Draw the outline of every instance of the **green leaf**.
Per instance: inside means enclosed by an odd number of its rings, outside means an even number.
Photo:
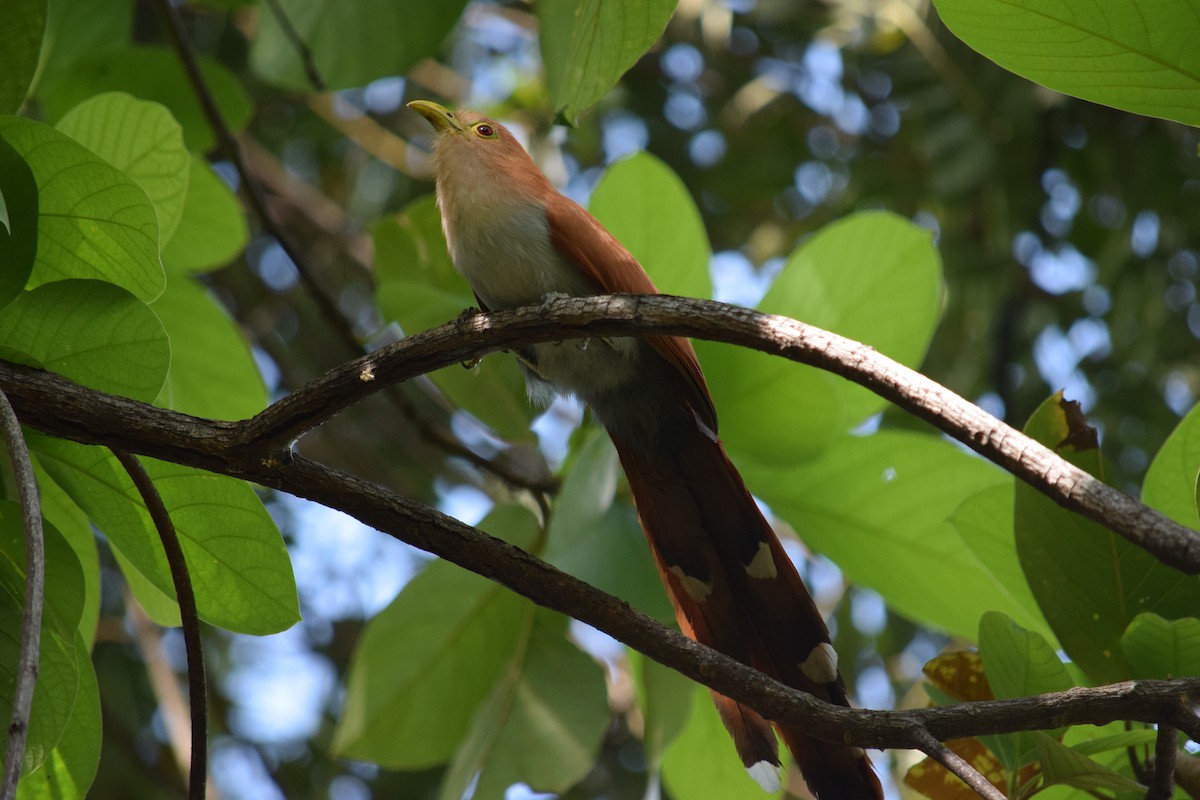
[[[572,125],[580,114],[602,98],[661,36],[674,11],[678,0],[543,0],[537,6],[542,56],[553,105],[558,119]]]
[[[1092,760],[1085,755],[1065,746],[1046,734],[1039,732],[1031,732],[1035,739],[1045,785],[1065,784],[1084,790],[1144,791],[1144,786]]]
[[[639,610],[667,624],[673,624],[675,617],[662,586],[634,510],[627,503],[613,503],[620,469],[615,450],[605,432],[597,427],[590,427],[583,436],[554,504],[547,548],[543,557],[549,563],[574,576],[621,598]]]
[[[77,627],[83,604],[82,578],[79,565],[66,541],[51,525],[44,525],[46,589],[38,664],[38,676],[29,723],[22,774],[27,774],[39,768],[66,730],[79,689],[79,665],[76,660]],[[22,514],[18,504],[0,500],[0,718],[11,719],[19,651],[20,629],[25,600],[26,564]]]
[[[290,561],[284,544],[272,520],[251,488],[242,481],[147,458],[142,459],[176,527],[192,579],[201,619],[233,632],[261,635],[283,631],[299,619],[298,601]],[[138,492],[115,458],[103,449],[37,435],[30,441],[41,465],[103,532],[113,549],[121,554],[162,593],[174,598],[174,591],[161,543]]]
[[[0,271],[0,309],[21,292],[33,271],[37,256],[38,238],[38,187],[32,171],[28,164],[12,145],[0,137],[0,209],[3,213],[3,228],[0,232],[0,262],[5,266]]]
[[[691,696],[691,712],[682,731],[667,748],[663,759],[662,772],[665,785],[673,797],[688,798],[720,798],[724,800],[759,800],[768,796],[749,775],[737,755],[734,745],[720,719],[708,690],[704,687],[693,684]]]
[[[60,532],[73,551],[80,565],[83,599],[79,625],[79,631],[89,649],[94,640],[99,618],[101,583],[99,556],[95,534],[87,517],[46,473],[35,464],[41,509],[45,520]]]
[[[1169,436],[1155,456],[1147,472],[1143,486],[1143,501],[1181,524],[1195,529],[1200,527],[1200,510],[1198,506],[1197,489],[1200,478],[1200,405],[1197,405],[1184,417]]]
[[[157,213],[161,247],[170,241],[180,221],[190,175],[191,156],[184,145],[182,129],[165,107],[157,103],[139,100],[125,93],[112,92],[98,95],[78,105],[58,121],[56,128],[77,141],[136,181],[153,203]]]
[[[52,751],[48,753],[38,770],[21,781],[17,793],[17,800],[64,800],[68,798],[85,798],[97,772],[100,758],[103,725],[99,689],[89,650],[82,635],[77,634],[75,640],[75,661],[78,667],[78,687],[68,724]]]
[[[267,402],[267,392],[249,347],[240,329],[202,286],[188,276],[178,275],[171,278],[165,291],[151,306],[162,322],[170,339],[171,351],[171,369],[155,404],[193,415],[219,419],[238,420],[250,417],[263,409]]]
[[[158,259],[158,225],[155,210],[144,192],[133,180],[64,134],[38,122],[18,117],[0,117],[0,138],[4,139],[28,162],[38,186],[38,237],[37,258],[29,287],[71,278],[95,278],[118,284],[145,301],[155,298],[164,286],[164,274]]]
[[[657,780],[667,748],[682,732],[691,714],[695,684],[675,671],[660,664],[633,650],[628,650],[629,670],[634,679],[635,698],[644,718],[642,737],[650,769],[651,780]]]
[[[1093,682],[1108,683],[1129,679],[1131,673],[1120,648],[1120,640],[1130,622],[1140,613],[1155,612],[1169,619],[1192,616],[1200,605],[1200,577],[1185,575],[1166,566],[1135,545],[1091,521],[1060,506],[1024,482],[1017,484],[1015,511],[1017,552],[1033,592],[1064,650]],[[1095,475],[1100,471],[1099,451],[1085,446],[1077,447],[1067,441],[1078,441],[1078,422],[1067,416],[1060,393],[1046,400],[1031,416],[1024,432],[1070,461]]]
[[[562,792],[577,783],[590,771],[611,718],[602,667],[567,639],[567,619],[562,615],[527,604],[517,649],[472,720],[470,731],[455,753],[439,794],[440,800],[458,800],[474,780],[476,797],[503,797],[508,786],[520,781],[541,792]]]
[[[1130,666],[1133,678],[1142,679],[1146,678],[1171,679],[1200,675],[1200,621],[1194,617],[1168,621],[1157,614],[1139,614],[1129,626],[1121,640],[1121,649]]]
[[[133,25],[133,3],[126,0],[115,2],[64,2],[54,0],[49,3],[45,36],[42,49],[43,65],[36,92],[40,95],[71,72],[83,60],[114,53],[128,47]]]
[[[975,554],[981,566],[994,577],[988,582],[1007,597],[1003,610],[1015,623],[1057,646],[1057,642],[1030,589],[1016,553],[1013,518],[1015,485],[1012,480],[1006,479],[1003,484],[985,489],[966,498],[949,519],[965,545]]]
[[[7,0],[0,8],[0,113],[16,112],[22,105],[37,67],[46,23],[46,0]]]
[[[77,62],[69,74],[48,87],[43,96],[45,116],[56,121],[72,108],[102,92],[119,91],[166,106],[183,129],[187,148],[192,151],[205,152],[215,147],[216,139],[193,89],[175,53],[166,47],[132,46],[101,55],[92,55]],[[253,111],[251,100],[233,72],[215,60],[200,57],[201,72],[227,125],[236,133],[247,124]]]
[[[710,297],[712,289],[708,270],[711,251],[702,218],[683,182],[667,165],[652,155],[643,152],[613,164],[605,172],[590,199],[589,210],[619,240],[623,243],[647,271],[661,292],[692,297]]]
[[[1117,750],[1123,751],[1128,748],[1151,745],[1157,740],[1157,732],[1150,727],[1137,730],[1123,731],[1114,734],[1099,736],[1070,744],[1072,749],[1085,755],[1092,755]],[[1098,731],[1103,730],[1092,726],[1076,726],[1072,729],[1073,733],[1082,730]]]
[[[383,318],[397,321],[406,333],[414,333],[452,321],[466,308],[478,305],[466,281],[452,266],[441,230],[440,219],[433,197],[427,196],[413,201],[396,215],[379,223],[373,231],[378,282],[376,299]],[[489,356],[468,370],[457,364],[432,373],[428,376],[456,407],[471,414],[510,441],[534,441],[529,427],[537,411],[527,398],[523,379],[514,359],[506,354]]]
[[[1187,0],[1141,3],[1125,0],[1096,7],[1060,0],[1013,0],[1000,4],[984,0],[936,0],[937,11],[949,29],[974,49],[1001,66],[1021,76],[1064,93],[1138,114],[1175,120],[1190,125],[1200,125],[1200,56],[1192,34],[1200,19],[1195,5]]]
[[[859,213],[827,226],[796,249],[760,305],[761,311],[786,315],[865,343],[905,365],[917,367],[923,359],[939,318],[943,290],[940,260],[929,231],[891,213]],[[721,419],[721,433],[733,457],[782,467],[814,456],[833,441],[885,407],[884,399],[831,373],[739,348],[702,342],[697,345]]]
[[[465,0],[442,0],[432,3],[421,0],[361,0],[349,3],[338,0],[282,0],[279,5],[299,36],[309,48],[318,71],[330,90],[363,86],[375,79],[404,74],[421,59],[434,57],[466,6]],[[295,45],[284,33],[268,4],[260,3],[260,31],[251,49],[250,61],[254,70],[269,83],[303,91],[314,91],[306,75]]]
[[[353,656],[349,672],[346,705],[331,746],[338,755],[373,761],[392,769],[420,769],[447,762],[466,733],[479,705],[488,696],[512,655],[529,606],[525,600],[495,583],[443,561],[435,561],[405,586],[396,599],[367,624]],[[482,528],[524,548],[537,538],[537,523],[525,509],[509,506],[496,508],[481,524]]]
[[[1023,614],[1003,580],[1006,572],[995,570],[966,545],[950,521],[964,498],[1003,483],[1006,476],[988,463],[937,437],[909,432],[885,431],[866,437],[847,436],[830,446],[822,458],[771,471],[757,470],[747,485],[779,516],[790,522],[805,543],[834,560],[849,576],[881,593],[890,605],[908,617],[966,638],[974,638],[981,614],[996,609]]]
[[[249,241],[249,231],[245,213],[235,195],[207,163],[200,159],[192,159],[182,217],[174,235],[162,251],[162,259],[165,267],[172,274],[205,271],[225,266],[241,253]]]
[[[996,699],[1010,699],[1066,690],[1074,687],[1074,683],[1052,646],[1039,634],[1022,628],[1001,612],[988,612],[980,619],[978,641],[988,682]]]
[[[146,304],[123,289],[110,283],[91,280],[65,280],[41,286],[18,297],[0,314],[0,356],[56,372],[88,387],[148,402],[156,396],[163,384],[170,361],[169,343],[159,320]]]

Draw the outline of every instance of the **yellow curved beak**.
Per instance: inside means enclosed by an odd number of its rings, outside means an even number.
[[[467,129],[454,115],[451,111],[439,104],[429,101],[418,100],[407,103],[407,107],[413,109],[427,119],[438,134],[444,131],[451,132],[456,132],[463,135],[467,134]]]

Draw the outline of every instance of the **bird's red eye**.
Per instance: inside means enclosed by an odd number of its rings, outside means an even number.
[[[486,124],[478,124],[475,129],[479,135],[489,138],[494,136],[495,132],[493,126]]]

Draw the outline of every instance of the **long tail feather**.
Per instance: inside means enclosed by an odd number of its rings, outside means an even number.
[[[680,625],[686,634],[787,684],[844,707],[848,702],[826,625],[790,559],[750,495],[716,436],[699,424],[677,437],[671,448],[644,448],[613,436],[646,533]],[[881,800],[883,791],[862,749],[816,740],[799,729],[777,726],[807,782],[819,800]],[[771,774],[767,766],[779,764],[775,740],[767,720],[752,710],[714,692],[714,698],[743,763],[756,779]]]

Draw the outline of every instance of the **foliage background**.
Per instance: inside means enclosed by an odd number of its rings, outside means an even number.
[[[863,325],[868,342],[903,351],[922,371],[1019,427],[1057,389],[1080,401],[1102,438],[1105,480],[1138,494],[1154,456],[1200,392],[1196,129],[1067,97],[1011,74],[967,47],[926,3],[806,4],[769,0],[604,3],[598,30],[626,23],[616,61],[566,69],[575,8],[601,9],[600,3],[281,2],[335,93],[315,92],[267,3],[210,0],[181,7],[217,101],[269,193],[271,211],[298,242],[354,336],[373,344],[450,319],[471,300],[444,260],[428,191],[425,123],[402,107],[405,100],[434,97],[487,111],[517,127],[549,175],[620,234],[668,291],[707,295],[706,262],[720,297],[762,307],[833,327]],[[223,188],[239,181],[204,118],[152,3],[53,0],[44,5],[46,36],[22,35],[44,4],[20,1],[3,13],[10,55],[34,46],[33,73],[6,81],[0,136],[18,150],[34,119],[53,125],[117,169],[125,162],[151,202],[166,277],[121,283],[153,310],[161,331],[128,299],[130,331],[109,342],[169,342],[171,363],[96,378],[94,385],[201,415],[239,419],[352,354],[276,241]],[[934,437],[919,423],[805,372],[786,392],[752,391],[773,368],[764,360],[701,346],[728,440],[755,491],[822,557],[794,548],[835,625],[846,678],[863,705],[880,708],[906,703],[924,663],[952,639],[976,639],[982,612],[998,608],[1064,648],[1061,623],[1025,587],[1008,530],[1007,553],[968,572],[970,536],[1013,510],[1011,481]],[[471,778],[470,760],[444,765],[489,685],[445,689],[433,711],[445,728],[417,728],[431,755],[397,762],[385,735],[359,737],[343,722],[364,700],[347,681],[353,648],[382,642],[378,663],[391,666],[412,654],[385,649],[400,633],[363,635],[364,625],[426,561],[322,510],[275,496],[266,502],[291,552],[305,622],[272,639],[210,630],[217,788],[227,797],[437,797],[444,778]],[[475,521],[497,503],[489,528],[661,616],[666,614],[608,449],[571,404],[557,405],[535,425],[514,373],[492,359],[475,375],[456,369],[397,396],[377,396],[303,439],[304,452]],[[103,699],[103,750],[91,797],[177,797],[184,789],[164,734],[163,693],[147,678],[146,663],[184,664],[177,636],[154,645],[122,586],[156,570],[129,553],[67,472],[82,457],[43,441],[38,461],[73,500],[52,499],[65,536],[94,520],[115,547],[79,557],[96,575],[81,613]],[[676,740],[691,701],[687,688],[620,660],[580,713],[593,738],[564,797],[639,797],[662,749],[639,744],[648,731],[679,743],[663,764],[668,791],[687,798],[721,780],[697,769],[722,742],[696,721]],[[4,358],[33,357],[70,374],[70,357],[37,351],[21,324],[67,302],[112,309],[98,286],[55,287],[37,266],[29,283],[0,280]],[[436,443],[434,430],[539,479],[566,463],[549,532],[535,532],[510,504],[524,495]],[[523,609],[497,608],[496,626],[521,629],[599,684],[599,668],[562,643],[562,621]],[[283,589],[274,616],[250,598],[237,620],[205,619],[243,634],[285,628],[293,616]],[[0,150],[11,245],[20,247],[19,160]],[[170,620],[170,603],[146,586],[131,587],[156,621]],[[966,38],[979,9],[946,2],[946,19]],[[1192,583],[1156,608],[1184,617],[1196,594]],[[447,577],[456,595],[499,592],[462,576]],[[1197,97],[1196,71],[1180,57],[1183,96]],[[1166,10],[1154,29],[1185,29],[1189,17]],[[376,630],[413,624],[394,605]],[[122,148],[130,140],[154,142],[154,161]],[[615,659],[613,647],[576,628],[575,637]],[[1130,675],[1124,665],[1090,671],[1092,681]],[[429,565],[410,589],[432,586],[441,565]],[[500,772],[487,792],[534,775]],[[633,712],[633,694],[672,699]],[[427,606],[443,604],[451,589],[434,585]],[[612,92],[601,76],[631,66]],[[560,686],[553,696],[569,704],[577,690]],[[364,760],[331,757],[331,744]],[[1119,639],[1128,619],[1110,619]]]

